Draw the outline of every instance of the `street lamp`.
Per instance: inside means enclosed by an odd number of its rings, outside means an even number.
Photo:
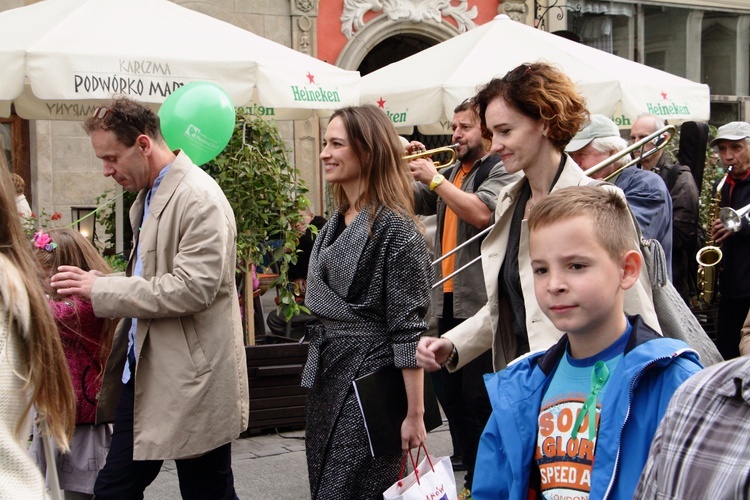
[[[95,207],[71,207],[71,217],[73,221],[73,228],[79,232],[93,244],[95,235]]]

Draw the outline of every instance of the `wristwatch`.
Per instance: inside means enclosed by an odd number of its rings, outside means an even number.
[[[441,184],[445,181],[445,177],[441,174],[436,174],[432,179],[429,185],[429,190],[433,191]]]
[[[454,346],[451,352],[446,360],[441,366],[444,368],[448,366],[454,366],[457,364],[458,360],[458,352],[456,347]]]

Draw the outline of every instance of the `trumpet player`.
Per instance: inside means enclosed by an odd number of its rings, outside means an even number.
[[[719,273],[719,288],[720,296],[718,309],[717,346],[724,359],[729,359],[739,356],[740,333],[750,305],[750,223],[744,219],[738,231],[731,232],[717,219],[712,222],[712,232],[715,244],[721,246],[723,256]],[[725,168],[728,173],[720,191],[720,207],[730,207],[736,210],[750,204],[750,125],[746,122],[731,122],[718,129],[716,138],[710,142],[710,147],[715,147]]]
[[[498,193],[504,187],[520,179],[520,175],[507,173],[498,155],[488,153],[488,141],[483,140],[480,121],[472,101],[468,99],[455,108],[451,124],[453,144],[457,144],[456,163],[439,173],[432,160],[421,158],[410,161],[409,167],[415,180],[415,212],[422,215],[437,214],[437,229],[434,245],[434,255],[439,256],[452,250],[489,226],[496,206]],[[459,447],[466,472],[463,496],[468,497],[471,488],[475,458],[480,436],[491,410],[482,375],[492,371],[492,352],[488,351],[454,374],[442,369],[437,376],[445,394],[443,407],[452,433]],[[439,336],[473,315],[487,302],[481,264],[477,263],[452,279],[433,289],[431,311],[436,316]],[[480,255],[480,241],[475,241],[434,267],[437,279],[448,275]],[[425,146],[413,141],[407,148],[407,153],[413,153]]]

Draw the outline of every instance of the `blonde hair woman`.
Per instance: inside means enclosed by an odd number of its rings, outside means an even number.
[[[59,337],[41,285],[41,271],[31,252],[18,217],[12,180],[4,159],[0,155],[0,390],[3,395],[0,405],[0,468],[3,472],[3,479],[0,483],[0,498],[42,498],[46,489],[43,477],[27,452],[25,443],[28,436],[28,418],[31,407],[35,407],[40,419],[46,421],[50,432],[59,447],[67,450],[75,419],[75,401],[69,373]]]

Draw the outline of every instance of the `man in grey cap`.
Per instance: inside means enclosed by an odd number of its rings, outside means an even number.
[[[717,333],[717,347],[724,358],[729,359],[739,356],[739,345],[741,328],[750,308],[750,259],[748,255],[750,248],[750,222],[744,217],[742,223],[735,233],[724,227],[718,219],[712,222],[712,232],[716,246],[721,245],[723,255],[719,277],[719,298]],[[720,206],[738,210],[750,203],[750,125],[746,122],[731,122],[719,128],[715,139],[710,142],[710,147],[715,147],[728,174],[720,190],[721,199]]]
[[[627,155],[592,175],[595,179],[606,179],[622,189],[630,207],[637,219],[644,237],[658,240],[664,249],[668,269],[671,273],[672,245],[672,200],[664,182],[657,174],[631,166],[616,172],[632,159]],[[566,151],[584,171],[627,148],[627,142],[621,137],[617,125],[608,117],[598,114],[591,114],[590,119],[566,147]]]

